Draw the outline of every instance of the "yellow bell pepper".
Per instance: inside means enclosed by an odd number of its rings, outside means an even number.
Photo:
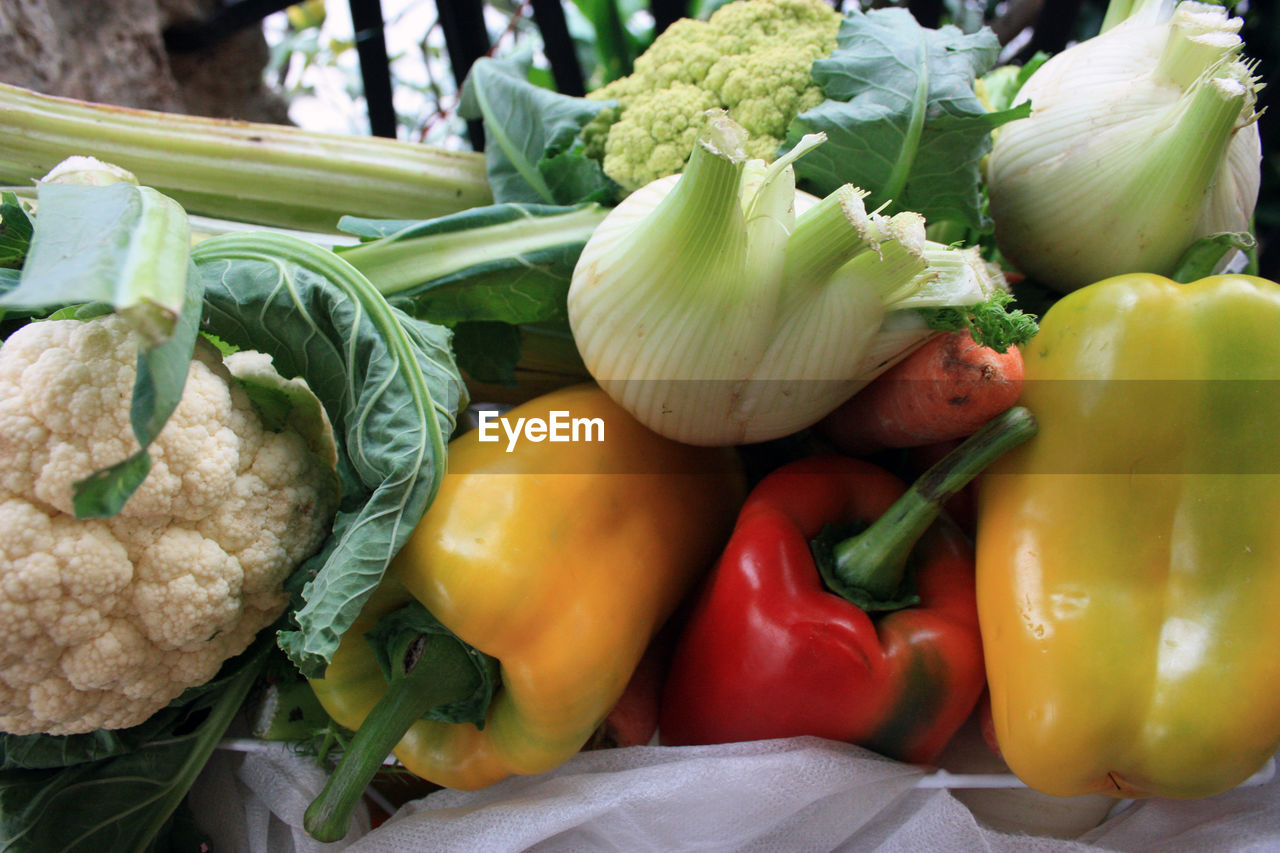
[[[416,719],[393,752],[414,775],[447,787],[475,790],[512,774],[533,774],[555,768],[582,747],[619,698],[648,643],[692,585],[713,562],[728,535],[745,494],[744,474],[733,451],[679,445],[648,430],[592,384],[555,391],[507,412],[506,424],[549,422],[557,411],[566,437],[571,419],[600,419],[602,435],[583,424],[576,441],[530,441],[530,432],[508,453],[509,435],[490,423],[488,443],[476,429],[450,443],[448,468],[438,495],[337,650],[323,677],[311,683],[322,704],[337,723],[356,730],[389,687],[363,634],[387,614],[416,599],[462,641],[498,660],[502,676],[483,726]]]
[[[1025,382],[1021,403],[1036,413],[1040,433],[987,470],[981,487],[977,561],[978,604],[997,741],[1010,768],[1031,787],[1056,796],[1101,792],[1123,797],[1199,797],[1226,791],[1256,772],[1280,746],[1280,440],[1280,284],[1249,276],[1217,276],[1182,285],[1154,275],[1128,275],[1094,284],[1065,297],[1046,313],[1037,336],[1024,348]]]

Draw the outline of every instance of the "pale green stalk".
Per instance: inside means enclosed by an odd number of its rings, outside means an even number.
[[[829,278],[834,271],[865,248],[876,248],[887,236],[867,212],[863,203],[866,193],[846,184],[822,200],[798,217],[785,249],[785,277],[792,282],[822,282]]]
[[[43,95],[0,83],[0,184],[25,186],[71,155],[90,155],[135,173],[139,182],[175,199],[190,213],[303,230],[334,231],[341,215],[403,219],[429,219],[491,202],[483,155],[388,139],[316,132],[291,127],[214,119],[115,107]]]
[[[113,305],[147,341],[157,343],[169,338],[183,305],[190,266],[190,227],[185,212],[176,202],[148,187],[139,187],[140,216],[140,227],[134,231],[128,248],[122,259]]]
[[[517,258],[533,252],[557,247],[584,244],[607,214],[607,208],[594,204],[564,208],[562,213],[545,216],[530,216],[497,223],[404,238],[390,236],[340,250],[344,259],[367,276],[384,295],[392,296],[418,286],[425,280],[446,280],[467,270],[491,264],[502,258]]]

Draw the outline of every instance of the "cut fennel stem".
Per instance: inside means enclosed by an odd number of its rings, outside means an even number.
[[[985,303],[1004,283],[973,250],[954,249],[925,241],[923,219],[913,212],[887,217],[865,211],[860,190],[846,187],[824,201],[796,190],[790,159],[767,166],[744,156],[742,130],[720,111],[712,111],[683,175],[660,179],[632,194],[607,216],[582,252],[569,292],[570,323],[585,364],[605,391],[650,428],[682,443],[732,446],[786,436],[814,423],[934,333],[920,309]],[[814,137],[790,152],[796,157],[823,140]]]

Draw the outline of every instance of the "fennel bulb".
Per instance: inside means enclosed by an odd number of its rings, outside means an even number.
[[[1032,74],[1015,98],[1031,102],[1031,116],[1008,124],[997,131],[987,165],[990,210],[1000,251],[1026,275],[1064,292],[1113,275],[1138,271],[1169,275],[1192,242],[1211,233],[1248,231],[1260,185],[1261,153],[1254,106],[1258,87],[1253,64],[1241,58],[1240,20],[1216,6],[1185,1],[1171,10],[1168,2],[1113,0],[1101,34],[1055,55]]]
[[[569,322],[584,363],[601,388],[648,427],[672,439],[696,445],[734,445],[778,438],[810,426],[934,333],[931,309],[987,304],[1003,290],[976,251],[953,249],[924,240],[924,219],[911,211],[889,216],[864,210],[862,191],[846,185],[823,200],[796,190],[792,161],[824,140],[813,134],[772,164],[745,156],[745,132],[721,110],[711,110],[684,173],[656,180],[636,191],[608,214],[585,245],[573,274],[568,297]]]

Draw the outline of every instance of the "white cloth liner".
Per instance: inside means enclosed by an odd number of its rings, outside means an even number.
[[[370,831],[369,810],[362,804],[345,839],[340,842],[323,844],[310,837],[303,828],[303,815],[306,808],[324,786],[327,776],[313,757],[296,754],[285,744],[260,742],[263,748],[246,751],[245,741],[225,743],[231,747],[216,750],[191,789],[188,799],[198,825],[211,840],[212,853],[337,853]]]
[[[699,747],[637,747],[581,753],[556,770],[537,776],[512,778],[475,792],[443,790],[404,805],[390,820],[371,831],[365,812],[344,841],[323,846],[301,830],[302,813],[325,779],[313,759],[270,746],[249,752],[219,751],[192,791],[192,806],[202,827],[212,836],[214,853],[351,853],[553,851],[744,851],[877,851],[966,850],[1044,853],[1098,851],[1280,851],[1280,785],[1273,761],[1249,783],[1217,797],[1186,801],[1164,800],[1116,801],[1104,797],[1048,798],[996,774],[941,775],[886,759],[861,748],[812,737]]]

